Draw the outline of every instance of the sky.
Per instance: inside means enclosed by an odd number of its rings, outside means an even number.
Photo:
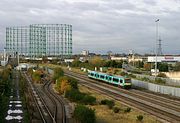
[[[158,23],[159,35],[162,41],[162,52],[165,54],[180,54],[180,0],[0,0],[0,50],[2,51],[5,46],[5,28],[11,26],[24,26],[32,24],[71,24],[73,28],[73,54],[79,53],[83,50],[88,50],[91,52],[106,54],[108,51],[112,51],[114,53],[128,53],[130,49],[137,53],[143,54],[146,53],[151,53],[155,52],[156,38],[156,24],[155,20],[160,19]]]

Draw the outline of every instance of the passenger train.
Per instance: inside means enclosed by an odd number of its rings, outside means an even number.
[[[131,88],[132,85],[131,80],[130,78],[125,77],[121,76],[117,76],[109,75],[104,73],[93,71],[88,71],[88,77],[91,78],[98,80],[104,81],[104,82],[115,85],[119,87],[128,89]]]

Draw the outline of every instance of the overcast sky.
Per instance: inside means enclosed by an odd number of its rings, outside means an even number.
[[[57,23],[59,24],[64,23],[73,25],[73,53],[80,53],[82,49],[88,50],[91,52],[101,53],[105,53],[110,50],[114,53],[127,53],[131,49],[138,53],[151,53],[155,50],[156,32],[156,25],[155,20],[160,18],[159,24],[159,28],[160,36],[162,40],[162,45],[163,53],[168,54],[180,54],[180,0],[0,0],[0,49],[2,50],[5,46],[5,28],[9,26],[23,26],[31,24],[42,24]]]

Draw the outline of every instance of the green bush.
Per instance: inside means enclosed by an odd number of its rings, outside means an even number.
[[[131,110],[130,106],[129,108],[128,106],[124,111],[125,113],[129,113]]]
[[[146,77],[141,78],[142,81],[150,81],[150,79]]]
[[[105,105],[106,105],[108,100],[106,99],[102,100],[101,100],[100,104]]]
[[[136,75],[131,74],[127,75],[132,78],[136,78]]]
[[[112,109],[115,104],[113,100],[109,100],[105,99],[106,100],[101,100],[101,104],[104,105],[106,105],[110,108],[108,109]]]
[[[120,110],[121,109],[117,107],[113,107],[113,111],[114,113],[118,113]]]
[[[71,100],[72,101],[78,102],[79,101],[83,99],[85,95],[85,94],[78,92],[80,91],[76,89],[72,89],[67,91],[66,90],[65,97]]]
[[[138,115],[137,118],[138,121],[142,121],[143,120],[143,116],[142,115]]]
[[[122,76],[124,76],[129,75],[125,72],[121,72],[120,75]]]
[[[75,79],[71,77],[68,77],[68,81],[73,89],[78,89],[78,84],[77,86],[78,81]]]
[[[167,81],[160,78],[156,78],[155,81],[156,83],[161,84],[165,84],[166,82]]]
[[[76,118],[79,122],[84,123],[95,123],[96,121],[95,112],[96,111],[91,109],[91,108],[86,107],[82,105],[78,105],[75,107],[74,114],[75,120]]]
[[[63,72],[62,68],[58,67],[59,68],[55,68],[54,71],[53,80],[55,81],[60,77],[64,76],[64,70]]]
[[[87,105],[88,104],[93,105],[91,104],[95,104],[96,100],[96,98],[92,96],[87,95],[85,96],[84,97],[81,102],[82,102],[82,103]]]
[[[111,109],[112,109],[115,104],[114,101],[111,100],[107,102],[107,104],[110,110]]]
[[[96,102],[96,98],[92,96],[87,95],[83,93],[79,92],[80,91],[76,89],[72,89],[70,90],[65,93],[65,97],[72,101],[77,102],[84,104],[88,104],[91,105],[95,103]]]

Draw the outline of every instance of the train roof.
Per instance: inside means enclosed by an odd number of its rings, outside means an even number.
[[[90,70],[87,72],[99,73],[105,75],[107,75],[115,77],[128,78],[130,77],[124,76],[113,75],[109,74],[96,71],[92,71]]]

